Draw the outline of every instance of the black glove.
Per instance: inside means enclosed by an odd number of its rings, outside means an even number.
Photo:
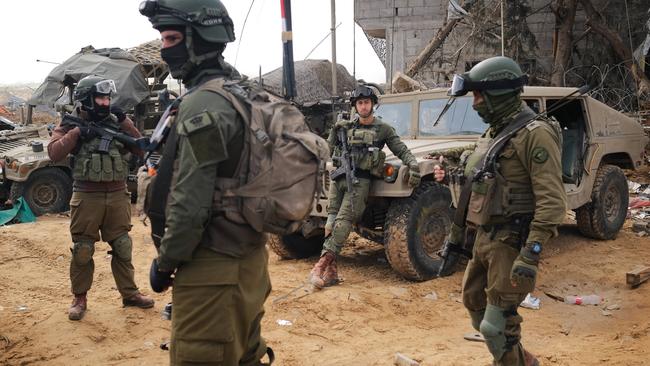
[[[116,116],[118,120],[119,123],[123,122],[126,118],[126,115],[124,111],[119,107],[115,106],[111,106],[110,108],[110,112]]]
[[[158,263],[155,258],[152,262],[150,270],[150,284],[153,291],[159,293],[166,291],[173,283],[173,272],[166,272],[160,271],[158,267]]]
[[[536,242],[529,242],[521,250],[519,255],[515,260],[511,269],[510,278],[513,286],[520,288],[525,292],[530,292],[534,290],[535,283],[538,270],[538,265],[542,248],[541,244]]]
[[[92,139],[99,136],[98,134],[89,127],[85,126],[80,126],[76,127],[79,128],[80,132],[80,138],[85,141]]]

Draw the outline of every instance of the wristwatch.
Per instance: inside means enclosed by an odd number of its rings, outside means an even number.
[[[534,254],[539,255],[542,251],[542,244],[538,242],[534,242],[530,243],[530,251]]]

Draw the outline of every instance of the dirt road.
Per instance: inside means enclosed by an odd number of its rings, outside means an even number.
[[[270,263],[273,291],[266,305],[263,334],[277,355],[277,365],[392,365],[395,353],[400,352],[427,365],[489,365],[491,360],[484,344],[464,340],[462,335],[471,331],[469,319],[460,302],[461,274],[417,284],[403,280],[391,270],[385,259],[383,248],[354,237],[344,251],[339,267],[345,282],[340,286],[312,293],[305,288],[290,292],[304,283],[315,260],[281,261],[272,253]],[[158,349],[159,344],[168,339],[170,323],[161,319],[160,313],[171,294],[153,295],[157,302],[153,310],[123,308],[111,274],[107,244],[99,244],[95,253],[96,272],[94,286],[89,294],[89,310],[81,322],[69,322],[66,312],[70,302],[68,271],[70,256],[69,248],[68,217],[42,217],[37,223],[0,227],[0,365],[167,365],[168,352]],[[650,264],[650,239],[637,237],[626,228],[615,241],[591,241],[580,237],[574,224],[561,227],[561,236],[546,246],[536,293],[542,300],[541,310],[522,309],[525,346],[539,356],[542,365],[650,365],[650,282],[632,290],[625,287],[625,272],[638,264]],[[149,295],[147,272],[155,252],[143,224],[133,219],[134,260],[137,284]],[[602,307],[568,305],[554,301],[543,292],[557,294],[601,294],[612,310],[604,313]]]

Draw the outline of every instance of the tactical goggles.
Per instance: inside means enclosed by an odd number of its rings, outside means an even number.
[[[95,89],[95,93],[100,94],[104,94],[108,95],[112,93],[116,93],[116,89],[115,82],[110,79],[106,79],[108,80],[103,80],[98,82],[94,85]]]
[[[496,90],[503,89],[519,89],[528,84],[528,76],[524,75],[515,79],[507,79],[484,81],[472,81],[465,79],[463,75],[455,74],[452,83],[451,88],[447,90],[447,95],[457,97],[465,95],[470,91]]]
[[[365,88],[360,88],[354,91],[353,96],[353,97],[358,99],[365,98],[371,98],[373,95],[373,90],[367,87],[363,87]]]
[[[222,24],[232,25],[232,20],[228,15],[224,15],[220,9],[214,8],[203,8],[201,12],[196,12],[188,13],[162,5],[161,6],[158,0],[147,0],[141,2],[139,6],[139,10],[141,14],[149,18],[152,18],[158,15],[169,15],[180,19],[189,23],[193,23],[204,26],[210,26]]]

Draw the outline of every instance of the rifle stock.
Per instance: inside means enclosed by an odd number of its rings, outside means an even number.
[[[145,137],[136,138],[106,126],[103,126],[95,122],[90,121],[86,121],[80,118],[67,114],[65,114],[62,119],[61,126],[65,126],[84,127],[88,128],[100,137],[102,141],[99,148],[101,152],[108,152],[108,148],[110,143],[113,139],[118,141],[126,146],[136,148],[141,150],[145,150],[149,144],[149,139]]]

